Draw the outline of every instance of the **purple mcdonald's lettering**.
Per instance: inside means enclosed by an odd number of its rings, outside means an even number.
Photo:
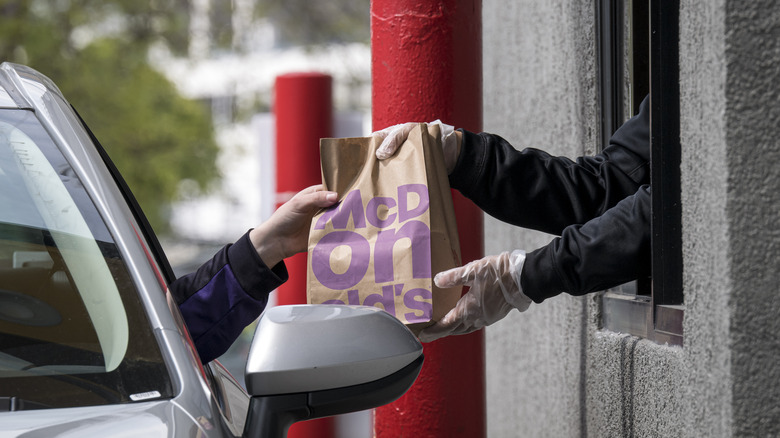
[[[432,302],[423,300],[432,300],[432,294],[430,290],[419,288],[408,290],[406,293],[403,300],[404,304],[408,309],[421,311],[422,313],[418,315],[417,312],[413,312],[405,313],[404,316],[407,322],[411,323],[422,322],[426,322],[430,320],[432,316]],[[416,300],[419,296],[422,300]]]
[[[420,221],[409,221],[397,230],[383,230],[378,232],[375,247],[374,257],[375,283],[383,283],[393,281],[394,277],[393,248],[396,242],[405,237],[411,240],[412,278],[431,278],[431,254],[430,229],[426,224]]]
[[[426,184],[406,184],[398,187],[397,192],[398,200],[388,197],[376,197],[369,200],[365,210],[363,204],[360,190],[354,190],[346,195],[344,199],[338,204],[329,208],[320,216],[315,225],[314,229],[324,229],[329,220],[333,223],[333,229],[347,229],[351,217],[355,229],[366,228],[366,221],[378,228],[384,228],[393,224],[397,219],[400,224],[421,215],[428,210],[430,201]],[[416,206],[410,207],[409,198],[410,193],[416,193],[419,200]],[[387,218],[381,219],[379,211],[381,205],[387,207]],[[397,214],[389,212],[397,206],[398,210]]]
[[[403,223],[405,221],[419,216],[428,210],[430,200],[427,186],[423,184],[406,184],[398,187],[398,212],[399,222]],[[408,200],[408,196],[411,192],[416,193],[419,197],[419,204],[411,210],[409,210]]]
[[[376,306],[376,304],[381,304],[385,311],[395,317],[395,305],[393,285],[386,285],[382,287],[382,294],[373,294],[366,296],[363,305],[368,306]]]
[[[333,231],[324,236],[313,248],[311,260],[313,273],[321,284],[331,289],[338,290],[344,290],[355,286],[365,275],[368,269],[370,257],[370,245],[364,237],[354,232],[348,231]],[[340,246],[348,246],[351,250],[350,264],[345,273],[339,274],[333,271],[330,264],[330,257],[333,251]]]
[[[396,206],[396,201],[390,197],[375,197],[368,202],[366,209],[366,219],[373,226],[381,229],[391,225],[395,222],[396,214],[388,212]],[[386,219],[380,219],[379,211],[380,206],[384,206],[387,207]]]
[[[357,229],[366,227],[365,221],[365,217],[360,190],[354,190],[346,195],[342,201],[326,210],[320,217],[315,225],[315,229],[324,229],[328,221],[332,220],[334,229],[346,229],[348,225],[350,216],[353,220],[354,228]]]

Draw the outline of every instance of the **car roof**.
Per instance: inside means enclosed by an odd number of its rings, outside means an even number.
[[[37,97],[48,91],[62,98],[62,94],[58,87],[47,77],[33,69],[29,67],[9,62],[3,62],[0,66],[0,108],[36,109],[35,101]]]

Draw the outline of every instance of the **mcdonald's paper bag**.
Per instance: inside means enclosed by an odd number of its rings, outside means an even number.
[[[379,161],[374,154],[380,142],[372,137],[356,138],[322,139],[320,146],[323,183],[327,189],[338,192],[340,199],[338,204],[317,214],[313,219],[309,236],[308,263],[308,303],[318,303],[378,306],[403,322],[415,333],[438,320],[454,307],[461,294],[461,287],[441,289],[434,285],[433,276],[437,273],[460,265],[460,250],[452,199],[443,157],[438,126],[420,124],[411,131],[407,140],[391,158]]]

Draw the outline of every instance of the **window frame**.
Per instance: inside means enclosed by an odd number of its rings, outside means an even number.
[[[13,286],[4,282],[5,295],[33,304],[31,314],[45,316],[31,320],[3,318],[0,337],[4,337],[0,350],[7,360],[18,360],[19,368],[9,367],[0,374],[0,387],[10,395],[1,409],[15,410],[117,405],[152,399],[169,399],[175,396],[174,382],[163,346],[156,337],[146,308],[132,279],[128,259],[121,254],[118,241],[112,233],[103,213],[66,152],[66,148],[54,138],[49,125],[34,111],[24,108],[2,108],[0,120],[27,136],[23,159],[16,159],[28,167],[37,161],[34,172],[42,176],[43,183],[24,187],[19,184],[10,184],[18,194],[30,195],[23,200],[27,205],[35,197],[49,200],[61,198],[54,213],[69,211],[68,224],[84,220],[74,226],[51,225],[48,221],[21,221],[16,218],[3,218],[3,228],[9,230],[2,243],[11,247],[30,248],[32,253],[42,253],[44,258],[33,254],[32,263],[4,263],[4,275],[14,276]],[[93,295],[85,295],[82,285],[92,288],[90,282],[81,283],[73,274],[73,266],[94,262],[98,272],[104,268],[116,296],[99,300]],[[98,331],[106,328],[96,323],[96,317],[109,315],[109,324],[119,317],[130,336],[123,339],[122,335],[110,336],[107,342],[122,342],[120,361],[112,366],[106,354],[107,349]],[[103,305],[90,309],[89,301],[117,306],[121,311],[108,313]],[[94,243],[94,250],[79,252],[78,240]],[[61,248],[77,249],[68,257],[63,256]],[[48,308],[58,316],[57,321],[46,318]],[[12,163],[12,152],[2,159]],[[10,330],[6,323],[16,324],[17,330]]]
[[[631,74],[632,115],[645,92],[643,81],[649,81],[650,106],[651,184],[652,194],[651,217],[652,276],[649,287],[641,279],[619,289],[605,292],[601,301],[601,322],[604,329],[631,334],[663,344],[683,346],[683,329],[684,305],[682,285],[680,158],[679,21],[679,0],[630,0],[630,18],[633,28],[648,26],[647,39],[631,34],[632,68],[643,61],[637,57],[637,51],[649,50],[649,77]],[[619,125],[614,124],[615,105],[622,109],[622,70],[614,66],[623,66],[624,51],[614,49],[619,46],[614,40],[624,41],[622,0],[597,0],[597,10],[600,76],[602,112],[602,136],[607,144],[609,136]],[[604,121],[612,117],[612,125]],[[613,87],[620,90],[604,90]],[[641,46],[648,41],[650,46]],[[647,17],[647,23],[641,23]]]
[[[599,78],[599,96],[601,131],[601,145],[608,145],[611,137],[624,121],[624,92],[623,81],[624,71],[623,52],[624,44],[623,1],[617,0],[596,0],[596,16],[598,63],[600,71]]]

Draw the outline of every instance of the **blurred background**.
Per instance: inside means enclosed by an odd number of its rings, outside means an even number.
[[[362,135],[369,133],[370,97],[369,0],[332,0],[325,2],[291,0],[0,0],[0,59],[31,66],[51,78],[92,129],[118,167],[154,227],[177,275],[191,272],[220,248],[267,218],[275,209],[274,83],[277,76],[293,72],[320,72],[331,76],[335,136]],[[222,360],[243,385],[243,364],[254,327],[250,327]]]
[[[167,239],[205,243],[231,240],[268,214],[258,184],[273,179],[257,170],[267,163],[262,137],[272,133],[256,131],[273,107],[273,86],[276,75],[299,71],[319,71],[333,76],[333,100],[336,113],[369,114],[370,107],[369,0],[338,0],[323,2],[291,0],[0,0],[0,59],[28,65],[49,76],[81,114],[112,157],[141,204],[156,232]]]

